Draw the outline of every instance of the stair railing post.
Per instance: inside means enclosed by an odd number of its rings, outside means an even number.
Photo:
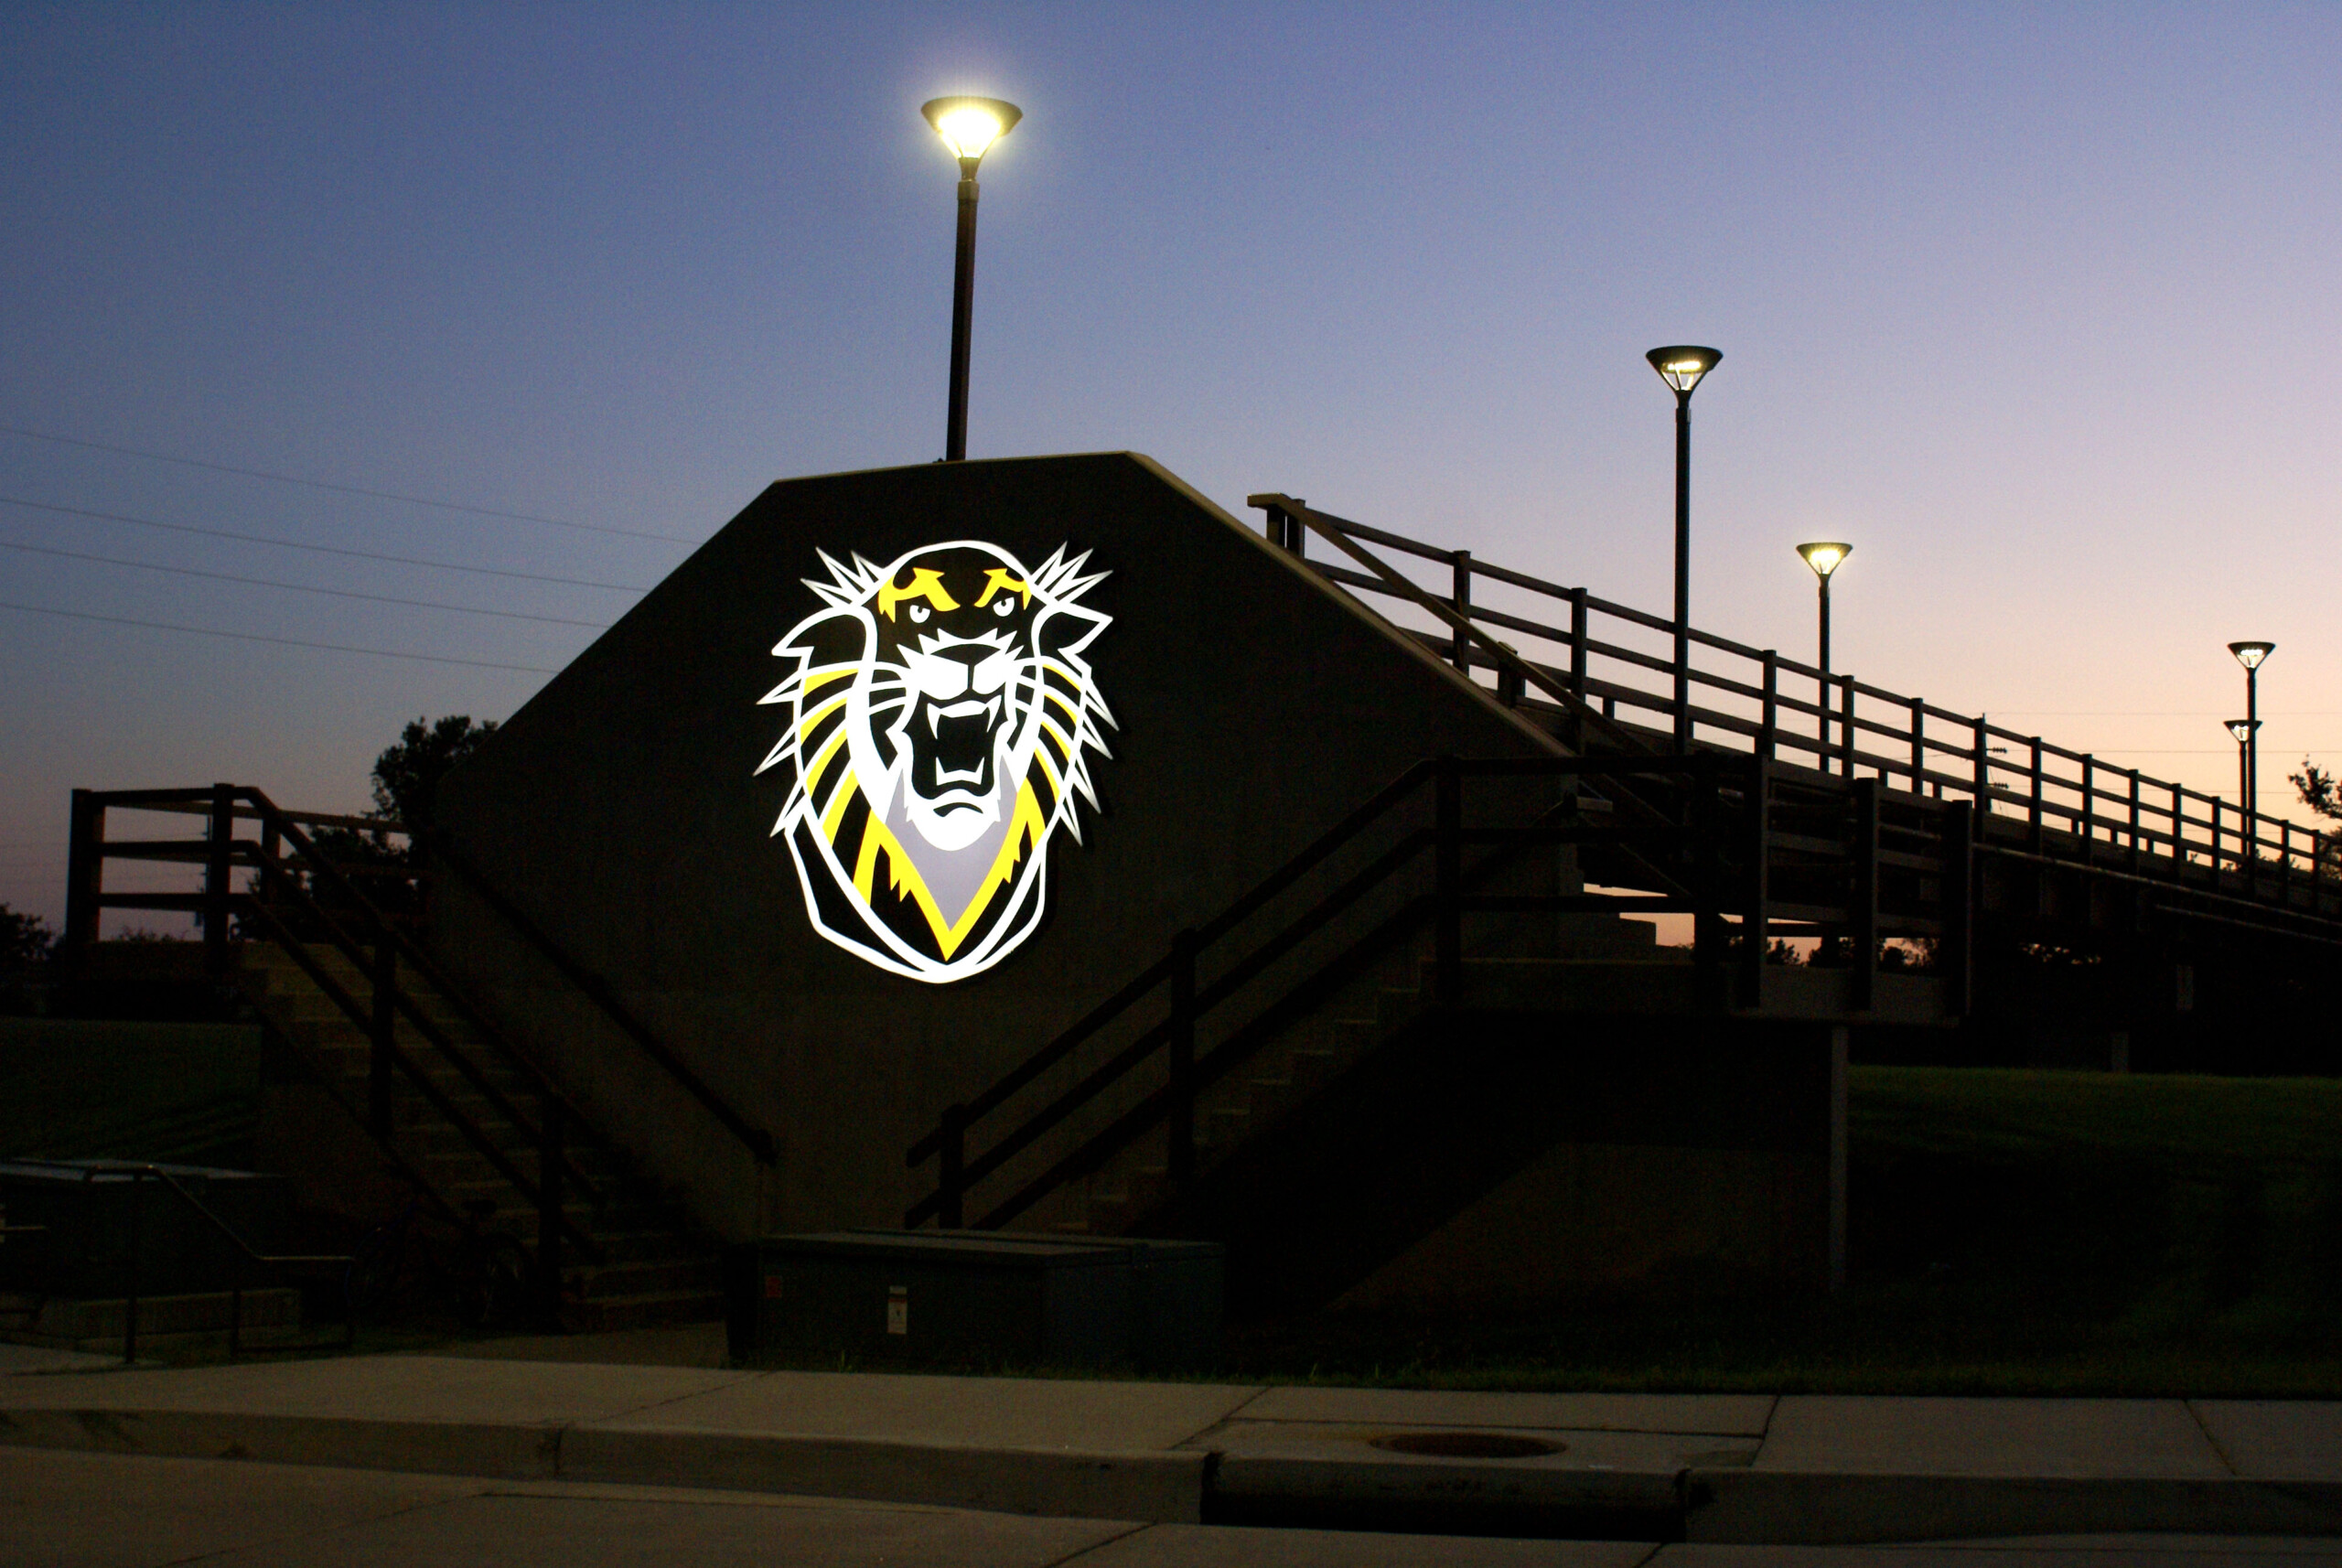
[[[1747,911],[1742,926],[1744,944],[1741,961],[1740,1004],[1755,1008],[1762,1004],[1762,974],[1769,951],[1769,795],[1773,760],[1768,753],[1752,757],[1746,789],[1746,818],[1744,823]],[[1768,675],[1773,660],[1767,656]]]
[[[2079,832],[2083,842],[2083,858],[2086,865],[2091,861],[2092,852],[2090,846],[2094,839],[2097,822],[2095,810],[2096,797],[2096,766],[2094,757],[2087,754],[2082,758],[2081,774],[2082,809],[2079,823]]]
[[[2186,865],[2184,797],[2184,787],[2175,782],[2171,787],[2171,820],[2173,878],[2175,882],[2183,881]]]
[[[1852,673],[1842,677],[1840,723],[1841,728],[1841,775],[1850,780],[1853,778],[1856,751],[1855,719],[1855,681]]]
[[[231,898],[234,785],[214,782],[209,819],[203,909],[205,963],[208,977],[216,982],[227,977]]]
[[[548,1090],[540,1100],[541,1137],[538,1164],[537,1266],[540,1321],[549,1332],[560,1327],[562,1280],[562,1231],[564,1221],[564,1108],[559,1096]]]
[[[1926,793],[1927,768],[1925,728],[1926,706],[1923,698],[1914,697],[1909,700],[1910,720],[1910,766],[1912,793],[1923,797]]]
[[[1471,555],[1468,550],[1457,550],[1452,553],[1453,578],[1451,606],[1457,615],[1468,624],[1471,608]],[[1470,638],[1464,626],[1459,625],[1452,631],[1451,660],[1456,669],[1468,678],[1470,671]]]
[[[2141,865],[2142,802],[2140,771],[2135,768],[2128,769],[2129,793],[2128,865],[2130,871],[2135,875]]]
[[[1169,1112],[1166,1157],[1167,1176],[1176,1193],[1187,1191],[1195,1174],[1195,977],[1198,942],[1193,929],[1182,930],[1174,940],[1174,961],[1170,976],[1169,1061]]]
[[[78,978],[99,935],[102,875],[105,808],[91,790],[78,789],[71,790],[66,913],[61,947],[66,972]]]
[[[1443,754],[1436,762],[1434,817],[1434,1001],[1441,1006],[1455,1006],[1461,998],[1461,774],[1456,756]]]
[[[1972,757],[1973,778],[1971,791],[1980,816],[1991,813],[1991,771],[1988,721],[1982,714],[1974,721]]]
[[[1777,756],[1778,722],[1778,656],[1776,650],[1768,649],[1762,652],[1762,703],[1759,732],[1756,740],[1756,756],[1767,761]]]
[[[368,1120],[371,1135],[386,1143],[393,1137],[392,1072],[395,1041],[396,950],[386,930],[376,933],[372,961],[368,1070]]]
[[[2036,854],[2042,854],[2044,840],[2044,803],[2043,742],[2037,735],[2030,739],[2028,828],[2028,851]]]
[[[1570,590],[1571,616],[1571,650],[1570,683],[1573,693],[1582,702],[1586,700],[1588,668],[1588,615],[1586,589],[1582,586]]]
[[[964,1151],[967,1114],[964,1103],[955,1102],[943,1109],[940,1124],[938,1183],[938,1225],[944,1230],[964,1229]]]

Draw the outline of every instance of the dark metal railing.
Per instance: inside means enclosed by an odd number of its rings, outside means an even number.
[[[1964,964],[1969,889],[1964,803],[1921,805],[1882,821],[1875,781],[1783,786],[1766,761],[1709,755],[1425,760],[1402,772],[1213,918],[1175,938],[1169,950],[998,1081],[942,1112],[935,1127],[906,1150],[908,1165],[937,1161],[937,1187],[905,1212],[905,1225],[965,1223],[970,1193],[1146,1069],[1161,1081],[972,1221],[997,1229],[1161,1126],[1167,1179],[1176,1190],[1194,1176],[1196,1099],[1351,978],[1428,926],[1432,1005],[1452,1007],[1466,1002],[1463,922],[1471,915],[1685,913],[1693,919],[1692,963],[1715,1006],[1729,1005],[1725,965],[1736,944],[1739,1001],[1756,1001],[1769,934],[1819,930],[1853,932],[1857,993],[1864,1005],[1883,936],[1950,937],[1953,961]],[[1567,845],[1588,865],[1645,878],[1641,890],[1533,894],[1482,892],[1490,878],[1537,847]],[[972,1152],[971,1136],[1097,1036],[1159,995],[1161,1015],[1078,1080]],[[1562,798],[1522,822],[1466,826],[1466,785],[1493,779],[1552,779]],[[1256,983],[1338,922],[1346,928],[1341,949],[1297,983],[1246,1013]],[[1316,895],[1267,936],[1245,942],[1239,934],[1296,889]],[[1428,789],[1431,819],[1369,852],[1368,834],[1421,802]],[[1431,886],[1381,908],[1363,906],[1428,858]],[[1209,1050],[1197,1054],[1198,1029],[1215,1015],[1237,1018]],[[1914,896],[1881,900],[1893,879],[1937,889],[1931,908]],[[1363,865],[1322,888],[1343,853],[1367,855]],[[1634,785],[1644,810],[1620,812],[1612,800]]]
[[[1325,513],[1278,492],[1250,497],[1267,515],[1266,536],[1327,580],[1368,596],[1404,601],[1442,628],[1410,634],[1469,676],[1487,671],[1507,701],[1557,709],[1564,740],[1588,750],[1671,746],[1680,690],[1689,693],[1680,730],[1695,745],[1738,750],[1846,779],[1862,772],[1928,799],[1967,799],[1976,808],[1978,844],[1993,853],[2014,832],[2032,854],[2045,854],[2044,832],[2061,832],[2096,861],[2120,858],[2124,870],[2171,879],[2176,874],[2261,906],[2342,916],[2342,886],[2337,886],[2335,836],[2027,735],[1693,628],[1683,646],[1706,657],[1679,671],[1677,657],[1631,646],[1636,634],[1672,639],[1672,620],[1449,550]],[[1500,585],[1567,611],[1545,618],[1498,608],[1475,591],[1479,582]],[[1434,593],[1363,549],[1367,543],[1445,569],[1445,594]],[[1499,632],[1554,646],[1556,656],[1533,660],[1497,639]],[[1359,565],[1308,559],[1305,542],[1314,532]],[[1609,726],[1588,726],[1589,713]]]
[[[223,983],[231,977],[231,934],[236,925],[279,946],[369,1041],[369,1093],[361,1119],[378,1142],[397,1155],[391,1108],[393,1079],[401,1076],[535,1209],[538,1222],[537,1270],[545,1317],[555,1316],[564,1246],[598,1262],[603,1251],[564,1211],[570,1190],[596,1204],[604,1197],[568,1147],[567,1126],[578,1113],[569,1100],[408,934],[359,889],[350,869],[322,852],[304,823],[397,832],[395,824],[285,811],[257,789],[220,782],[207,789],[74,791],[64,950],[70,972],[87,957],[104,909],[185,912],[201,919],[206,973]],[[535,1150],[534,1173],[523,1169],[421,1064],[397,1036],[402,1020]],[[403,977],[416,975],[475,1032],[536,1103],[531,1117],[431,1015],[427,1002]],[[103,869],[109,861],[196,865],[202,868],[202,888],[191,893],[106,890]],[[109,840],[105,823],[112,810],[203,815],[208,828],[201,839]],[[367,980],[363,999],[345,986],[317,953],[320,947],[338,952]],[[403,1171],[450,1218],[456,1211],[409,1159],[397,1156]],[[258,837],[238,837],[237,826],[256,823]]]
[[[75,1171],[85,1184],[108,1176],[129,1176],[133,1187],[125,1240],[125,1283],[123,1359],[125,1366],[136,1363],[141,1297],[145,1184],[153,1180],[174,1196],[209,1228],[226,1240],[247,1262],[279,1271],[305,1268],[348,1268],[353,1258],[344,1254],[263,1254],[162,1165],[141,1162],[62,1162],[16,1156],[8,1164]],[[231,1359],[242,1352],[242,1298],[245,1288],[241,1282],[231,1286],[228,1352]],[[355,1341],[355,1315],[349,1319],[339,1348],[348,1349]],[[44,1227],[17,1227],[13,1230],[38,1230]]]

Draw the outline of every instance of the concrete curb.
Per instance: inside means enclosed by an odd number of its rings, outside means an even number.
[[[684,1429],[578,1427],[563,1434],[559,1462],[564,1478],[749,1490],[927,1504],[1011,1513],[1170,1523],[1200,1523],[1209,1455],[1198,1452],[1084,1452],[1061,1449],[999,1448],[860,1438],[738,1434]]]
[[[1198,1452],[1106,1453],[662,1428],[414,1422],[177,1411],[13,1409],[0,1412],[0,1444],[153,1456],[220,1458],[509,1479],[565,1479],[733,1489],[915,1503],[1024,1514],[1154,1522],[1199,1523],[1210,1455]]]

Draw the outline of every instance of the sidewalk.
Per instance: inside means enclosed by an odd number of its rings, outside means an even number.
[[[493,1479],[707,1488],[926,1505],[1068,1519],[1705,1542],[1822,1544],[2147,1531],[2297,1537],[2342,1535],[2342,1404],[2216,1401],[2098,1401],[1489,1393],[733,1370],[439,1356],[384,1356],[169,1370],[81,1369],[0,1377],[0,1444],[117,1455],[238,1459]]]

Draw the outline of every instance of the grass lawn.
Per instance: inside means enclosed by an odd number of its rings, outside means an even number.
[[[1456,1388],[2342,1397],[2342,1081],[1857,1067],[1851,1092],[1850,1286],[1830,1302],[1770,1298],[1723,1279],[1671,1281],[1668,1305],[1620,1300],[1525,1317],[1431,1320],[1330,1314],[1231,1332],[1225,1376]]]

